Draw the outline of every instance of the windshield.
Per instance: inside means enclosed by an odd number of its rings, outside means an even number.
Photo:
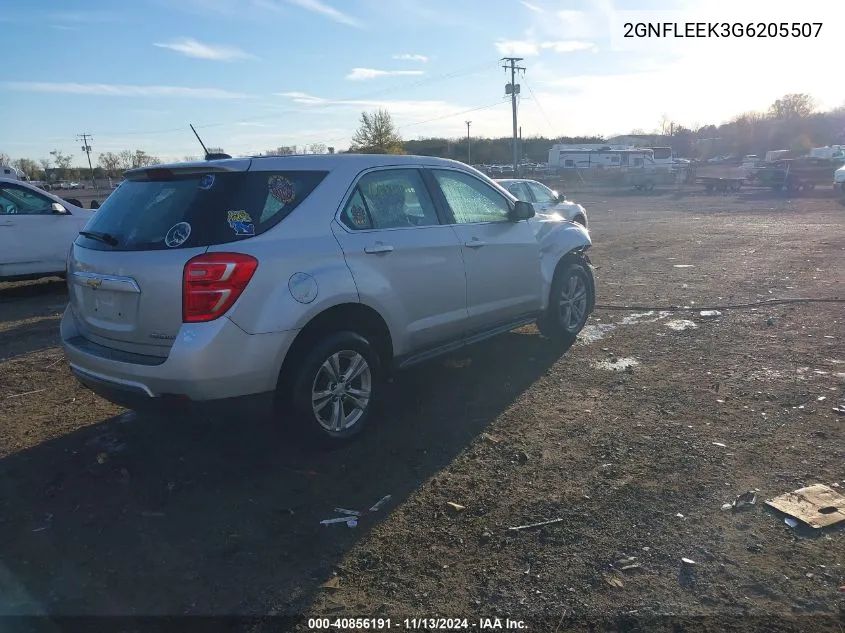
[[[150,250],[170,248],[186,248],[226,243],[259,235],[279,222],[303,202],[325,176],[325,172],[295,171],[291,172],[229,172],[213,174],[176,175],[157,180],[126,180],[108,197],[86,227],[86,232],[111,236],[113,244],[82,235],[77,238],[77,243],[88,248],[114,250]]]

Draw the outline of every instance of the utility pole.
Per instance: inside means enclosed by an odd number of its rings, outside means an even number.
[[[93,167],[91,161],[90,153],[92,149],[89,141],[93,141],[93,138],[90,134],[84,133],[77,136],[77,140],[83,142],[82,149],[86,154],[88,159],[90,175],[92,184],[92,188],[96,190],[96,183],[94,177]]]
[[[513,131],[512,132],[513,152],[513,162],[514,176],[518,177],[518,147],[517,102],[517,95],[520,91],[520,87],[515,81],[517,71],[525,72],[525,68],[516,65],[524,58],[506,57],[501,60],[506,62],[503,66],[506,70],[510,70],[511,79],[510,83],[506,85],[506,94],[511,94]]]
[[[471,151],[470,142],[471,144],[470,135],[470,129],[471,121],[467,119],[466,123],[467,127],[467,164],[470,165],[471,163]]]

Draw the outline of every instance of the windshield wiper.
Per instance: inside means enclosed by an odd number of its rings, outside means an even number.
[[[87,231],[81,231],[79,234],[85,237],[99,241],[107,244],[111,246],[117,246],[119,242],[116,238],[108,233],[104,233]]]

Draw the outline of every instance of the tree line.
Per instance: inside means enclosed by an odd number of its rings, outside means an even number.
[[[800,154],[814,147],[845,143],[845,104],[831,111],[819,112],[811,96],[799,93],[786,95],[775,101],[766,112],[745,112],[720,125],[694,125],[687,128],[664,115],[658,127],[649,132],[640,129],[631,131],[646,145],[663,145],[672,147],[675,155],[695,159],[707,159],[715,156],[756,154],[762,157],[768,150],[785,149]],[[490,138],[455,138],[435,137],[406,140],[402,139],[388,112],[380,110],[373,113],[363,113],[349,151],[356,153],[403,153],[441,157],[481,164],[509,163],[513,156],[513,142],[510,137]],[[518,140],[518,153],[523,161],[547,162],[549,149],[556,143],[601,143],[610,140],[602,137],[559,137],[532,136]]]
[[[696,159],[706,159],[714,156],[755,154],[762,157],[768,150],[785,149],[801,154],[813,147],[845,143],[845,105],[829,111],[819,111],[811,96],[801,93],[784,95],[763,112],[745,112],[720,125],[694,125],[687,127],[664,115],[658,126],[649,133],[639,129],[631,132],[642,137],[643,145],[670,145],[676,155]],[[373,112],[363,112],[347,152],[427,155],[485,164],[509,163],[513,157],[512,138],[455,138],[437,137],[403,140],[389,112],[381,109]],[[32,180],[52,180],[87,179],[90,174],[87,168],[71,167],[73,157],[57,149],[49,153],[49,158],[34,160],[27,158],[12,159],[0,151],[0,164],[14,166]],[[118,177],[127,169],[159,164],[160,158],[139,149],[100,153],[94,173],[95,178]],[[608,140],[600,137],[561,137],[529,136],[518,141],[520,158],[533,162],[546,162],[551,145],[558,143],[600,143]],[[302,146],[284,146],[264,151],[261,155],[289,155],[299,152],[316,154],[335,153],[335,148],[316,143]],[[184,156],[183,161],[197,160],[198,156]],[[209,148],[210,152],[223,152],[222,148]]]

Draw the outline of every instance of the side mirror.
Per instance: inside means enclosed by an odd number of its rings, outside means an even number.
[[[510,220],[516,222],[529,219],[535,217],[535,210],[532,204],[524,201],[516,201],[511,211],[510,216]]]
[[[52,214],[56,214],[63,215],[68,214],[68,210],[64,206],[59,203],[53,202],[50,207]]]

